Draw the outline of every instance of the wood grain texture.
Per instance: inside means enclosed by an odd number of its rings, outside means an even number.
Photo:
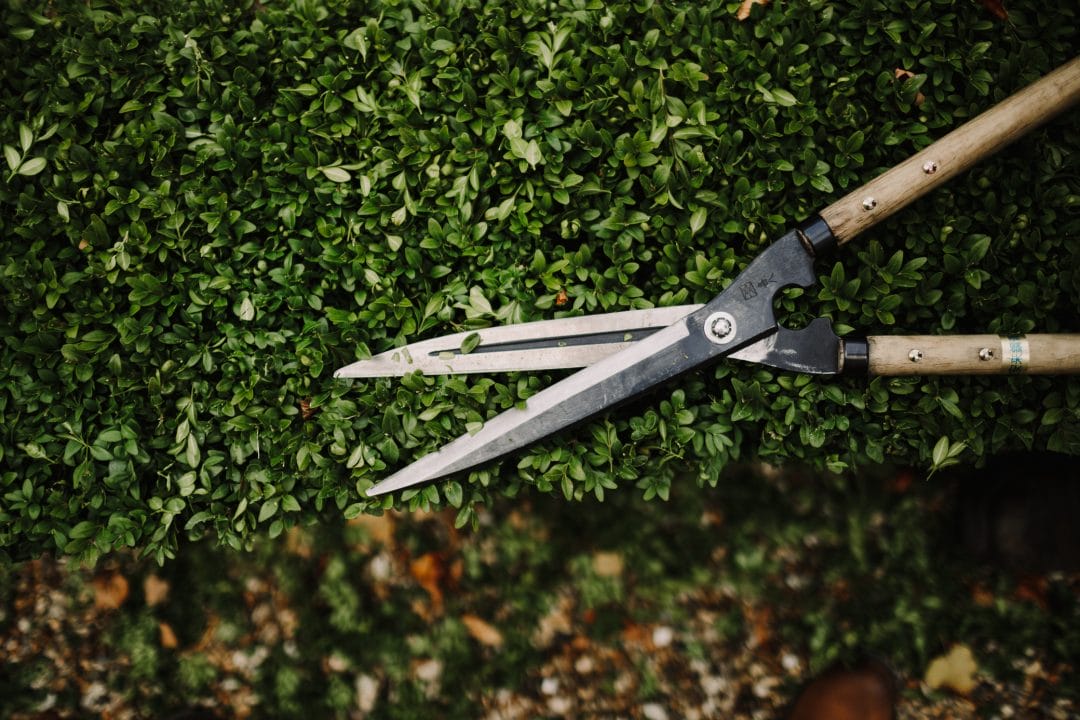
[[[839,244],[844,244],[866,229],[901,209],[923,195],[1080,101],[1080,58],[1076,58],[958,128],[920,152],[822,210],[820,214],[832,230]]]
[[[1080,373],[1080,334],[1036,334],[1023,336],[973,335],[941,336],[868,336],[870,374],[886,376],[1000,374],[1065,374]]]

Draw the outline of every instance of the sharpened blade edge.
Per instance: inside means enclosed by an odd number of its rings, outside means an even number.
[[[584,419],[665,379],[687,369],[677,348],[690,334],[686,323],[677,323],[624,350],[591,366],[529,398],[524,409],[514,407],[490,420],[476,433],[462,436],[410,465],[367,490],[367,496],[372,497],[428,482],[443,476],[469,468],[535,442],[567,426]],[[620,372],[643,362],[658,366],[651,373]]]

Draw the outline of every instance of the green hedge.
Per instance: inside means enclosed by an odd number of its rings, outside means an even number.
[[[707,300],[779,232],[1076,54],[1080,41],[1075,2],[1010,4],[1006,23],[975,2],[774,2],[737,21],[738,2],[466,0],[355,3],[342,0],[154,2],[61,0],[46,5],[9,0],[0,11],[0,137],[7,163],[0,191],[0,413],[0,546],[17,558],[48,551],[85,556],[128,545],[168,558],[181,538],[213,532],[235,548],[299,522],[386,507],[361,495],[373,482],[549,384],[558,374],[334,381],[333,368],[414,339],[485,325]],[[673,478],[714,484],[727,461],[754,455],[842,470],[885,461],[939,466],[1025,446],[1080,453],[1080,382],[1064,378],[818,380],[730,363],[680,378],[644,401],[475,472],[404,496],[407,507],[450,503],[465,524],[489,494],[534,490],[600,498],[617,487],[667,498]],[[822,313],[846,331],[885,333],[1076,331],[1080,288],[1080,138],[1072,115],[1040,130],[820,263],[821,288],[784,296],[780,313],[794,326]]]

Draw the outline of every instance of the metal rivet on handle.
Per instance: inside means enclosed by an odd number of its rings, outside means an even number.
[[[994,359],[994,353],[993,349],[984,347],[980,349],[978,355],[981,361],[988,361]]]
[[[923,352],[918,349],[912,349],[908,356],[911,361],[916,363],[920,361],[924,356]]]
[[[923,169],[924,173],[929,174],[934,174],[938,169],[938,165],[934,160],[929,160],[923,165]]]
[[[872,197],[868,197],[863,200],[862,205],[863,209],[867,211],[873,210],[876,207],[877,203],[876,199]]]

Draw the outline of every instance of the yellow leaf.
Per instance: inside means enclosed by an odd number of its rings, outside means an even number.
[[[593,567],[594,571],[598,576],[605,577],[615,577],[621,575],[624,567],[624,561],[621,554],[610,552],[596,552],[593,557]]]
[[[977,665],[970,649],[963,645],[955,645],[947,655],[937,657],[930,664],[926,671],[924,681],[932,689],[948,688],[962,695],[970,693],[977,685],[974,675],[977,670]]]

